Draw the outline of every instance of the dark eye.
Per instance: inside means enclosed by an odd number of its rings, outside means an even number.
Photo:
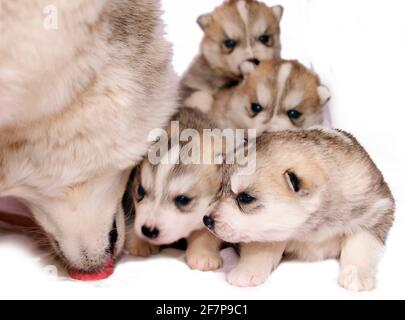
[[[243,204],[247,205],[252,203],[257,200],[256,199],[256,198],[248,194],[244,193],[241,193],[237,195],[237,200],[239,204]]]
[[[252,109],[253,113],[258,114],[262,112],[263,111],[263,107],[260,104],[256,103],[252,103],[251,107],[251,111]]]
[[[287,171],[287,173],[289,180],[291,184],[292,189],[297,193],[301,190],[301,183],[299,179],[296,175],[296,174],[290,171]]]
[[[140,201],[144,199],[146,195],[146,192],[144,188],[142,188],[144,187],[140,185],[138,188],[138,191],[137,192],[140,199]]]
[[[288,112],[287,114],[288,116],[291,120],[298,120],[302,115],[303,114],[299,111],[294,109],[289,111]]]
[[[260,42],[266,45],[268,44],[271,38],[271,36],[264,34],[260,36],[259,39]]]
[[[182,207],[186,206],[190,204],[191,200],[189,197],[181,195],[181,196],[176,197],[175,199],[175,203],[178,207]]]
[[[234,49],[236,47],[237,43],[237,41],[232,39],[228,39],[224,41],[224,46],[229,49]]]

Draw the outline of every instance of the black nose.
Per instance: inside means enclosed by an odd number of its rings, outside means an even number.
[[[159,231],[157,228],[151,228],[144,226],[142,228],[142,232],[144,236],[150,239],[156,239],[159,235],[160,232]]]
[[[257,66],[260,65],[260,60],[256,59],[258,58],[255,58],[251,59],[247,60],[247,61],[252,63]]]
[[[113,254],[114,254],[115,246],[117,242],[119,237],[117,227],[116,221],[115,223],[114,221],[113,226],[109,234],[109,244],[108,253]]]
[[[206,227],[207,227],[212,230],[213,228],[214,230],[215,222],[211,217],[207,216],[205,216],[203,220],[204,223]]]

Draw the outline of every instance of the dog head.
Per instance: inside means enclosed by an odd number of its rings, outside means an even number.
[[[194,231],[204,228],[202,220],[207,213],[220,184],[220,179],[217,166],[211,165],[163,165],[153,166],[146,160],[138,170],[133,189],[133,195],[136,210],[135,231],[140,237],[154,244],[161,245],[170,244],[187,237]]]
[[[281,6],[269,7],[263,3],[253,0],[229,0],[209,14],[206,14],[199,17],[198,22],[205,35],[202,44],[202,51],[203,55],[213,69],[225,76],[232,79],[240,78],[242,75],[242,70],[247,68],[250,69],[257,65],[262,61],[279,57],[281,49],[280,38],[280,23],[284,9]]]
[[[310,152],[303,152],[303,148],[297,148],[298,141],[294,142],[294,137],[291,133],[280,139],[273,138],[268,134],[258,138],[258,146],[256,164],[256,169],[253,174],[246,175],[241,168],[233,167],[224,179],[224,190],[217,203],[213,205],[213,213],[204,219],[205,225],[220,238],[230,243],[249,242],[272,242],[287,241],[292,239],[306,228],[307,221],[316,213],[323,210],[327,183],[327,175]]]
[[[239,86],[234,88],[227,106],[227,117],[234,127],[256,129],[259,135],[266,132],[285,130],[307,129],[313,126],[323,124],[323,108],[330,98],[329,90],[321,84],[318,76],[296,61],[275,60],[261,63],[253,73],[249,74]]]
[[[109,261],[119,256],[122,251],[125,238],[125,226],[124,215],[120,201],[124,191],[127,174],[118,173],[111,175],[106,175],[92,181],[64,190],[64,196],[59,199],[55,197],[43,197],[40,202],[30,206],[36,220],[45,232],[54,250],[68,269],[88,273],[97,272],[105,268]]]

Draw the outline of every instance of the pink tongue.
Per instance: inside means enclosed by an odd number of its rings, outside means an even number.
[[[96,273],[86,273],[75,270],[73,269],[67,271],[71,278],[72,278],[79,281],[84,281],[88,282],[93,281],[98,281],[106,279],[111,276],[114,272],[114,263],[113,259],[110,259],[104,269],[103,269]]]

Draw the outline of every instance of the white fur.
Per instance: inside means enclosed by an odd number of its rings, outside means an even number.
[[[266,131],[268,132],[272,132],[286,130],[297,130],[297,127],[294,126],[288,118],[287,116],[283,115],[275,115],[272,119],[269,126]]]
[[[345,288],[352,291],[369,291],[374,289],[376,285],[376,276],[378,264],[382,256],[384,249],[383,245],[376,238],[366,231],[362,231],[348,237],[343,246],[341,257],[341,273],[339,279],[339,283]]]
[[[242,20],[246,27],[247,26],[249,25],[249,14],[246,2],[243,0],[239,0],[237,4],[237,8],[240,16]]]
[[[285,90],[285,86],[292,72],[292,66],[290,63],[286,63],[282,65],[281,64],[277,78],[277,89],[278,94],[277,99],[277,108],[278,110],[281,100],[282,96]]]
[[[271,92],[269,89],[268,85],[267,85],[263,83],[259,83],[257,87],[257,96],[259,101],[261,105],[267,107],[271,106],[272,102],[272,99]]]
[[[296,108],[302,101],[302,100],[304,96],[304,92],[300,90],[294,90],[291,92],[289,92],[284,101],[284,104],[285,108],[292,109]]]
[[[324,86],[321,86],[317,88],[318,92],[321,102],[322,105],[326,104],[331,98],[331,94],[329,89],[328,88]]]
[[[198,91],[194,93],[184,102],[185,106],[198,109],[203,112],[206,113],[210,112],[214,99],[213,97],[210,93],[202,91]]]

